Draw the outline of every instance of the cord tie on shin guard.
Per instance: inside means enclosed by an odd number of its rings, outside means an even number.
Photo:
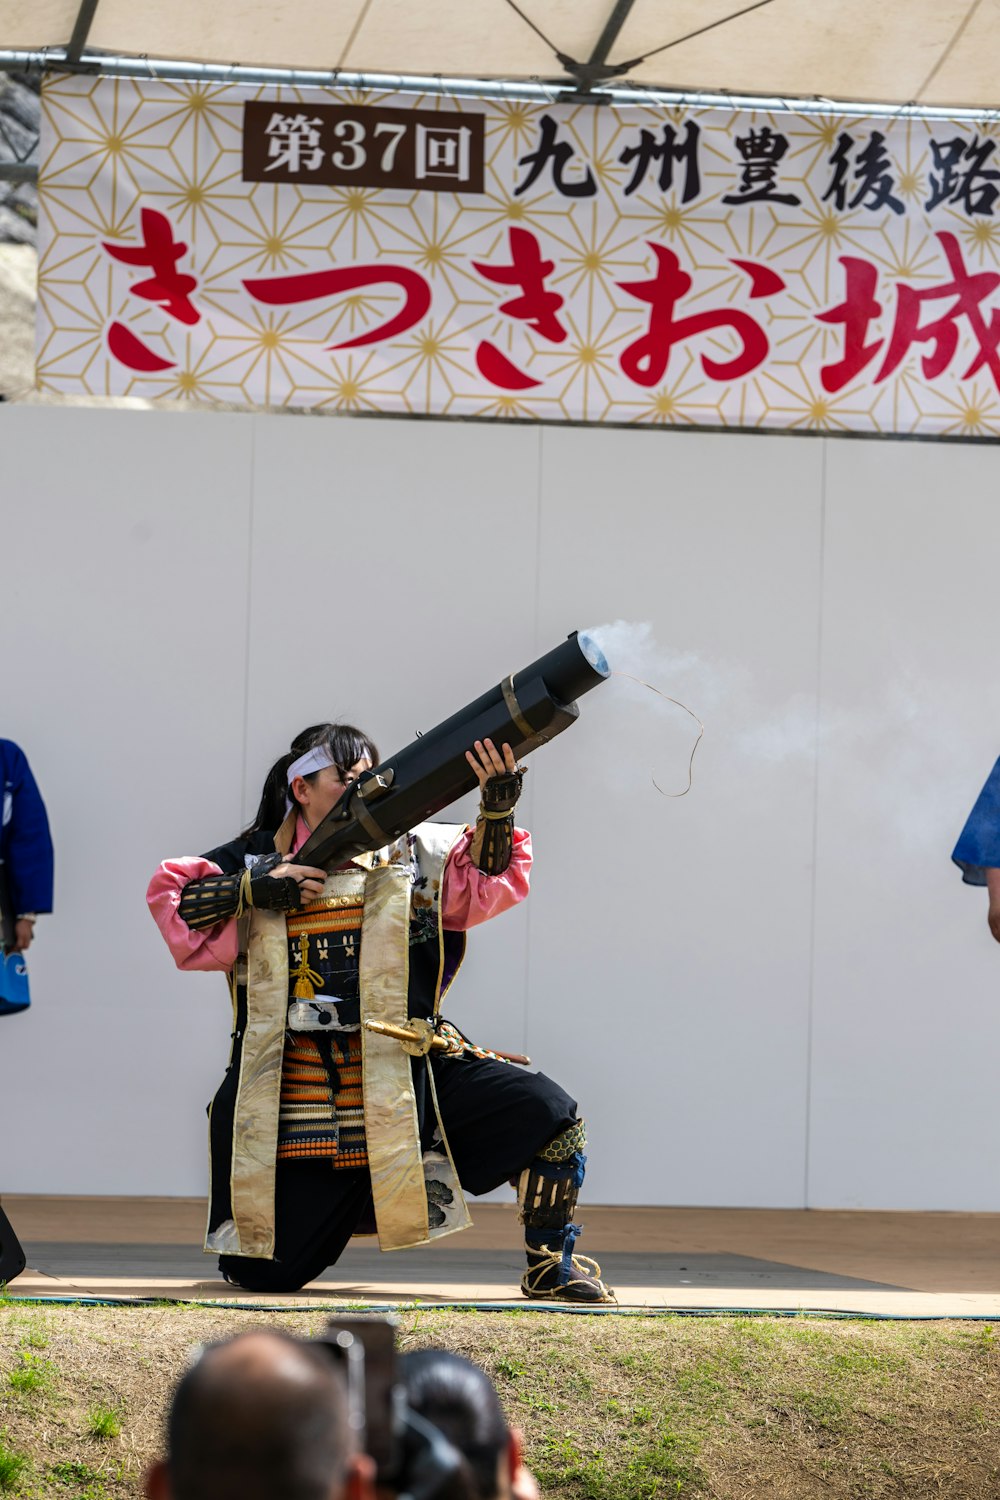
[[[557,1245],[559,1236],[549,1236],[551,1242],[535,1247],[528,1236],[526,1247],[527,1269],[521,1281],[522,1293],[530,1299],[593,1304],[617,1302],[614,1292],[601,1278],[601,1267],[597,1262],[583,1255],[573,1254],[573,1248],[583,1226],[566,1225],[561,1252]]]
[[[560,1273],[563,1284],[570,1280],[574,1274],[573,1257],[573,1252],[576,1242],[582,1231],[583,1226],[570,1223],[565,1226],[562,1250]]]

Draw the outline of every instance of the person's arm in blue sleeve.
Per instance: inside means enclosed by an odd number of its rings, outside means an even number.
[[[11,799],[10,816],[4,843],[4,854],[12,905],[16,916],[51,912],[53,904],[53,848],[45,806],[25,755],[15,746],[8,745],[7,778]]]
[[[1000,943],[1000,759],[997,760],[968,818],[953,852],[952,859],[961,870],[963,881],[968,884],[986,887],[989,895],[988,922],[993,936]]]

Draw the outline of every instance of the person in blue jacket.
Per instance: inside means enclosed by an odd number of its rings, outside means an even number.
[[[37,915],[52,912],[53,884],[53,848],[45,807],[25,754],[14,742],[0,739],[0,780],[2,784],[2,812],[0,816],[0,919],[4,949],[22,953],[31,945]]]
[[[993,768],[966,822],[952,856],[962,872],[963,881],[968,884],[988,888],[988,923],[994,939],[1000,943],[1000,758]]]

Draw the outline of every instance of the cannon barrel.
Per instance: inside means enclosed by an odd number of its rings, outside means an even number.
[[[507,678],[362,776],[348,790],[294,857],[294,862],[331,869],[364,852],[382,848],[477,786],[477,780],[465,756],[476,740],[492,739],[498,746],[509,742],[516,756],[522,758],[569,727],[579,715],[576,699],[606,680],[611,671],[601,649],[591,637],[573,632],[565,642]]]

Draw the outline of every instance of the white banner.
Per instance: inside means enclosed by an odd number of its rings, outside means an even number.
[[[974,436],[1000,433],[1000,159],[997,122],[707,110],[552,106],[497,100],[69,77],[44,86],[37,381],[45,391],[410,413]]]

